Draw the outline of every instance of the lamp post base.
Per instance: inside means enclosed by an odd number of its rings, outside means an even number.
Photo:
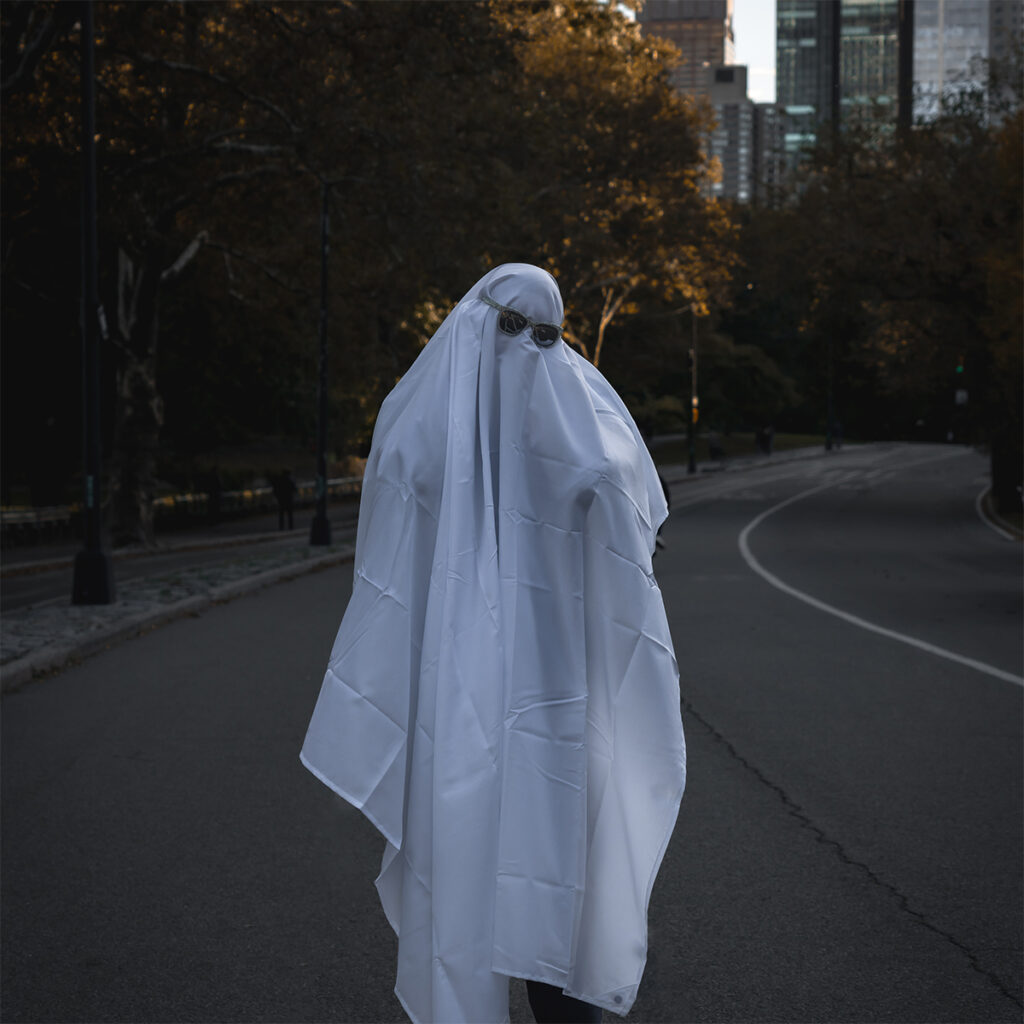
[[[116,598],[116,588],[111,559],[105,552],[86,549],[76,553],[74,564],[72,603],[76,605],[96,605],[113,603]]]
[[[318,511],[313,518],[310,531],[310,546],[328,546],[331,542],[331,530],[330,523],[326,515]]]

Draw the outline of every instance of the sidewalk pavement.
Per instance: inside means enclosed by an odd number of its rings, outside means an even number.
[[[348,539],[324,548],[297,546],[266,551],[247,549],[236,560],[119,582],[116,601],[109,605],[49,604],[6,612],[0,625],[0,685],[4,692],[20,688],[35,677],[55,671],[70,661],[82,659],[118,641],[186,615],[197,615],[213,604],[223,602],[277,582],[344,563],[354,556],[354,542]]]
[[[205,547],[240,547],[238,559],[118,582],[117,600],[111,605],[78,606],[54,602],[6,612],[0,625],[0,686],[4,692],[18,689],[36,677],[45,675],[117,642],[185,615],[197,615],[214,603],[224,602],[270,584],[350,561],[354,555],[354,531],[345,531],[335,544],[323,549],[306,546],[261,548],[260,542],[280,538],[280,533],[259,531],[260,522],[225,523],[210,529],[176,535],[160,545],[160,552],[192,551]],[[694,481],[711,472],[734,472],[822,455],[820,445],[764,455],[738,458],[721,463],[700,462],[697,473],[689,475],[687,465],[659,466],[662,476],[670,486]],[[4,575],[68,565],[76,549],[70,544],[37,551],[35,559],[20,550],[13,559],[4,553]],[[144,552],[118,552],[118,558]]]

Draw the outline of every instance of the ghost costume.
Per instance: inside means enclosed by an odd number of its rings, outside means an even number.
[[[647,953],[646,914],[652,886],[675,822],[686,778],[676,661],[651,558],[657,529],[667,514],[662,488],[641,436],[621,400],[598,371],[561,341],[541,348],[527,329],[513,338],[498,330],[500,304],[540,322],[561,324],[564,310],[556,281],[539,267],[512,263],[491,271],[459,302],[381,407],[363,483],[352,590],[300,757],[310,772],[368,816],[387,842],[377,886],[384,911],[399,940],[396,994],[415,1023],[508,1021],[508,976],[544,981],[579,999],[625,1015],[635,1000]]]

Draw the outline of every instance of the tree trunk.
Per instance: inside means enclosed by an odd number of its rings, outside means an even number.
[[[595,343],[592,362],[594,366],[598,368],[607,328],[630,292],[632,287],[626,287],[621,293],[617,295],[614,288],[610,286],[602,287],[603,305],[598,326],[597,338]]]
[[[1020,513],[1022,505],[1022,465],[1024,458],[1019,430],[1012,426],[1007,426],[994,433],[991,439],[990,464],[993,500],[997,511],[1005,515]]]
[[[117,337],[115,343],[120,355],[117,377],[117,405],[112,457],[111,500],[113,545],[140,544],[150,546],[154,543],[153,502],[155,496],[156,456],[163,416],[163,404],[156,387],[156,364],[158,329],[158,293],[161,271],[159,253],[152,247],[142,258],[140,268],[122,249],[119,253]]]

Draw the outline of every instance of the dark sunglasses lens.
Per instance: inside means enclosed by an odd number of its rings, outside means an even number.
[[[549,346],[555,343],[560,337],[560,330],[556,326],[545,324],[539,324],[534,327],[533,336],[538,345]]]
[[[527,319],[513,310],[506,309],[501,312],[498,323],[499,329],[505,333],[511,335],[516,335],[522,332],[527,325]]]

